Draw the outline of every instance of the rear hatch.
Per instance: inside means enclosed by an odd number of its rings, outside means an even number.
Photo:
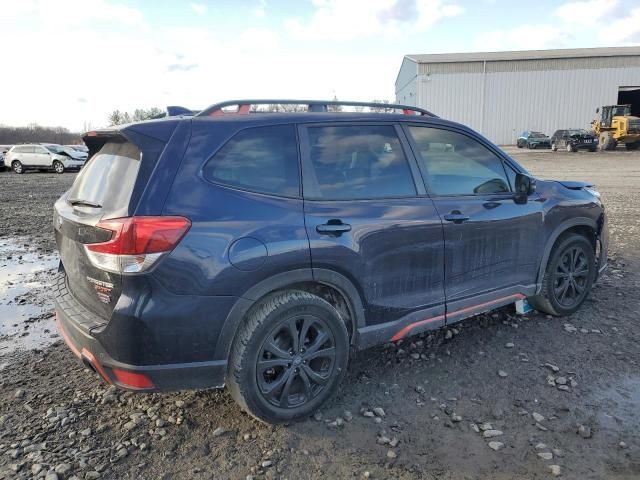
[[[85,140],[90,149],[90,159],[75,179],[73,187],[57,201],[54,208],[54,229],[61,260],[61,268],[66,276],[67,289],[77,301],[97,316],[98,323],[107,323],[122,292],[124,274],[97,267],[95,261],[91,261],[88,245],[109,242],[114,235],[114,231],[101,227],[109,220],[132,216],[153,169],[171,133],[165,132],[164,138],[153,138],[125,128],[120,130],[89,133]]]

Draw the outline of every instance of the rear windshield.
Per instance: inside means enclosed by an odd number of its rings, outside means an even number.
[[[128,215],[129,203],[140,165],[140,151],[133,143],[112,141],[105,144],[102,148],[86,165],[79,173],[66,200],[72,203],[95,205],[102,209],[102,213],[107,214],[112,218]]]

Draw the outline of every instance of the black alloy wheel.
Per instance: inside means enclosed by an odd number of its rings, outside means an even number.
[[[597,265],[593,241],[581,234],[568,231],[557,240],[547,264],[542,282],[542,287],[539,293],[528,298],[529,302],[538,310],[556,316],[570,315],[580,307],[587,297],[597,275]]]
[[[571,309],[582,301],[587,292],[590,270],[586,252],[581,245],[574,245],[564,251],[556,265],[556,269],[553,275],[553,294],[560,305],[566,308]]]
[[[330,328],[323,319],[308,314],[284,319],[273,328],[263,343],[256,364],[256,375],[260,393],[267,402],[279,408],[297,408],[315,398],[325,387],[331,377],[335,362],[336,355],[335,340]]]
[[[259,420],[269,423],[284,423],[309,417],[335,394],[346,372],[349,356],[349,333],[343,316],[334,306],[324,299],[309,292],[297,290],[285,290],[268,295],[253,307],[237,331],[230,353],[226,384],[232,396],[244,410]]]

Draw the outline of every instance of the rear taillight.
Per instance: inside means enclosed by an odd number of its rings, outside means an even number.
[[[163,255],[173,250],[192,225],[190,220],[183,217],[157,216],[128,217],[104,221],[97,223],[96,227],[111,231],[111,239],[106,242],[85,245],[85,251],[92,264],[101,269],[116,273],[135,273],[142,272],[148,269]]]

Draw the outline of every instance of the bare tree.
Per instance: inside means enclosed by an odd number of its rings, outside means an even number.
[[[67,129],[63,127],[45,127],[32,123],[25,127],[15,127],[0,125],[0,144],[7,145],[12,145],[24,143],[48,143],[69,144],[81,142],[81,134],[76,132],[71,132]]]
[[[372,103],[376,103],[382,105],[380,106],[376,106],[370,107],[370,111],[377,113],[393,113],[395,109],[391,108],[388,107],[382,106],[390,103],[389,100],[373,100]]]
[[[330,112],[341,112],[343,109],[344,108],[340,105],[327,105],[327,111]],[[337,103],[338,99],[336,95],[334,95],[333,101]]]

